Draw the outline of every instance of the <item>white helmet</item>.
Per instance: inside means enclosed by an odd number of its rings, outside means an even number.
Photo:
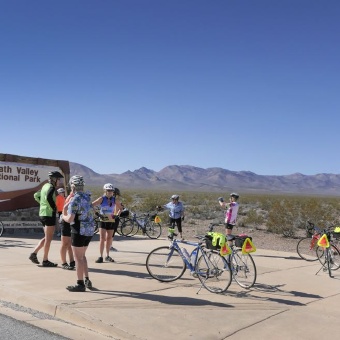
[[[71,186],[73,183],[73,185],[78,186],[84,186],[85,183],[82,176],[78,175],[75,175],[71,177],[69,182]]]
[[[113,185],[110,183],[106,183],[105,185],[104,183],[103,189],[105,190],[109,190],[113,191],[114,189]]]
[[[233,193],[230,194],[230,197],[234,197],[236,200],[240,197],[239,196],[238,194],[233,192]]]
[[[171,196],[171,200],[172,199],[178,200],[179,199],[179,195],[174,194],[174,195]]]
[[[59,188],[59,189],[56,191],[60,194],[65,192],[64,188]]]

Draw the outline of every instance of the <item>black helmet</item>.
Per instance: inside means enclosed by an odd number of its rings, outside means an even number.
[[[231,192],[230,197],[234,197],[236,199],[240,198],[238,197],[240,196],[236,193],[232,193]]]
[[[49,177],[52,178],[64,178],[60,172],[56,171],[50,171],[48,174]]]
[[[120,190],[118,188],[114,188],[114,193],[115,195],[119,195],[120,197]]]

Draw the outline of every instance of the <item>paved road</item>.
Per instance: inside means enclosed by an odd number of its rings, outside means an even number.
[[[1,329],[0,338],[3,340],[47,340],[45,339],[52,340],[63,340],[68,339],[62,336],[54,334],[48,331],[35,326],[33,326],[23,321],[19,321],[8,316],[0,313],[0,321]]]
[[[178,340],[263,339],[287,340],[294,339],[318,340],[323,336],[328,336],[331,329],[334,336],[340,332],[338,317],[340,301],[340,270],[334,273],[336,278],[332,279],[324,272],[315,275],[320,268],[320,264],[303,261],[294,253],[270,251],[258,249],[254,256],[258,271],[257,283],[252,289],[246,290],[233,283],[225,294],[219,295],[210,293],[203,289],[197,294],[200,286],[199,282],[187,273],[178,281],[171,283],[161,283],[149,277],[145,267],[145,259],[151,249],[168,244],[167,240],[152,240],[141,237],[124,238],[119,236],[113,245],[119,251],[112,253],[115,263],[94,263],[98,256],[99,243],[97,235],[89,246],[88,259],[94,290],[81,293],[69,293],[64,287],[75,282],[75,273],[58,268],[41,268],[28,261],[28,256],[38,241],[30,235],[21,236],[13,235],[0,238],[0,299],[32,308],[75,325],[74,330],[67,330],[54,320],[36,320],[35,325],[44,325],[53,332],[57,329],[59,334],[75,340],[94,338],[99,339],[146,340],[161,339]],[[60,242],[56,239],[52,242],[50,260],[58,262]]]

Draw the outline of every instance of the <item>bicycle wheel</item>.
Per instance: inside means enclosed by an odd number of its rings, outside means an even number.
[[[169,282],[174,281],[180,278],[184,273],[186,269],[186,265],[184,261],[176,249],[169,249],[169,247],[164,246],[155,249],[150,252],[147,257],[146,262],[146,267],[149,274],[154,278],[160,281],[165,282]]]
[[[331,251],[331,247],[327,248],[325,252],[326,254],[327,264],[327,268],[329,276],[330,277],[332,278],[333,277],[332,272],[332,260]]]
[[[124,219],[123,218],[120,222],[120,229],[121,235],[126,236],[132,236],[136,234],[138,230],[138,227],[136,223],[128,218]]]
[[[316,252],[317,245],[317,241],[313,239],[310,237],[305,237],[307,238],[303,238],[298,242],[297,247],[297,252],[299,256],[303,259],[307,261],[315,261],[319,258]]]
[[[162,232],[162,229],[160,224],[152,221],[148,221],[145,227],[145,231],[147,235],[150,239],[158,239],[160,236]]]
[[[236,282],[239,286],[244,288],[249,289],[255,284],[257,276],[257,272],[255,262],[250,254],[242,254],[242,250],[234,250],[231,256],[231,262],[230,264],[232,272],[233,277]]]
[[[2,222],[0,220],[0,237],[1,237],[4,231],[4,226]]]
[[[222,257],[218,252],[207,251],[200,256],[195,267],[195,271],[200,281],[205,288],[209,291],[213,293],[222,293],[226,291],[230,285],[232,281],[232,276],[229,264],[227,262],[224,257]]]
[[[328,249],[328,253],[326,257],[326,251],[325,249],[321,247],[317,247],[316,253],[317,253],[319,261],[324,267],[328,266],[328,262],[326,265],[327,260],[327,256],[328,256],[330,265],[330,270],[338,270],[340,267],[340,250],[334,245],[332,243]]]

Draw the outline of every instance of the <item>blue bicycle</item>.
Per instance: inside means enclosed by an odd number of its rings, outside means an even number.
[[[186,269],[189,269],[192,276],[198,278],[202,284],[200,290],[202,286],[212,293],[222,293],[226,291],[232,282],[232,274],[228,262],[219,253],[206,248],[203,238],[198,242],[193,242],[176,239],[170,236],[171,241],[170,246],[164,246],[156,248],[149,253],[146,260],[146,267],[149,274],[154,278],[163,282],[169,282],[174,281],[182,277]],[[179,246],[183,244],[195,247],[190,256],[185,248]]]

